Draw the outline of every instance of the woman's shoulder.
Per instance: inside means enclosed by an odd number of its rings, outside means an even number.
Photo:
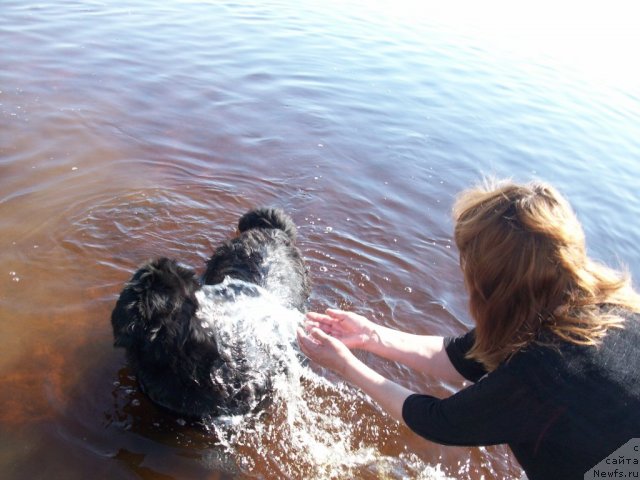
[[[602,306],[603,314],[621,316],[624,320],[621,328],[611,326],[599,345],[583,345],[570,342],[560,338],[552,332],[547,330],[541,331],[535,340],[512,356],[507,363],[511,363],[513,368],[550,368],[561,369],[568,368],[573,370],[583,368],[591,370],[599,368],[610,368],[612,365],[619,369],[624,369],[629,366],[640,369],[640,313],[613,306]]]
[[[617,307],[613,307],[607,311],[607,314],[619,316],[625,319],[620,328],[610,328],[607,333],[602,342],[602,350],[612,349],[621,353],[628,350],[636,351],[640,360],[640,313]]]

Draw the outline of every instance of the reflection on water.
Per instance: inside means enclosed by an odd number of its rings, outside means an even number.
[[[455,192],[486,174],[550,180],[566,193],[584,222],[591,254],[609,263],[625,263],[638,279],[640,232],[629,219],[639,217],[640,99],[627,53],[638,40],[622,13],[600,15],[591,10],[564,23],[557,14],[545,29],[522,29],[522,14],[506,8],[498,19],[491,12],[415,9],[406,1],[389,3],[273,0],[256,2],[116,1],[4,2],[0,22],[0,466],[1,477],[101,478],[512,478],[521,472],[506,448],[445,448],[420,439],[390,419],[361,394],[325,372],[302,365],[294,389],[280,395],[260,417],[195,425],[167,414],[142,397],[112,341],[109,317],[119,290],[135,268],[152,256],[165,255],[199,266],[217,244],[232,235],[238,216],[258,204],[280,206],[299,224],[299,242],[315,283],[310,307],[338,306],[356,310],[386,325],[419,333],[458,334],[471,326],[448,215]],[[362,355],[374,368],[414,389],[445,396],[455,387],[369,355]],[[589,37],[592,48],[587,63],[576,39]],[[531,17],[544,22],[544,8]]]

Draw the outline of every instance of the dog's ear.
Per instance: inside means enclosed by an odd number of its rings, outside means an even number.
[[[136,342],[136,338],[139,336],[148,320],[141,307],[142,304],[146,304],[145,298],[145,294],[148,290],[153,270],[153,263],[148,263],[135,272],[131,279],[126,284],[117,301],[111,316],[115,347],[122,347],[126,349],[132,348]]]
[[[196,305],[192,308],[197,308],[197,301],[195,297],[195,292],[199,287],[195,272],[189,268],[180,266],[174,259],[161,258],[146,264],[138,270],[127,284],[121,294],[112,313],[112,323],[114,338],[114,346],[118,347],[131,348],[139,341],[153,341],[161,328],[166,327],[165,323],[187,304]]]
[[[126,349],[132,348],[136,342],[135,339],[138,329],[136,325],[139,323],[138,319],[132,318],[131,309],[127,308],[124,302],[119,301],[113,311],[111,318],[115,347],[122,347]],[[119,297],[122,301],[123,296]]]

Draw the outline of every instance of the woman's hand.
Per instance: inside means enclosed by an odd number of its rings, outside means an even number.
[[[444,338],[440,336],[410,334],[374,323],[363,316],[355,313],[334,309],[327,309],[324,314],[312,312],[307,313],[305,327],[307,331],[311,331],[315,328],[343,344],[347,349],[362,349],[384,358],[400,363],[418,371],[453,382],[462,382],[464,379],[451,363],[444,347]]]
[[[362,349],[367,350],[373,347],[379,340],[379,336],[375,324],[363,316],[356,313],[333,309],[327,309],[325,314],[313,312],[307,313],[305,323],[307,327],[316,328],[340,341],[350,349]]]
[[[355,357],[345,345],[339,340],[328,335],[317,327],[311,327],[307,332],[298,327],[297,334],[298,342],[302,352],[314,362],[343,376],[350,362],[355,361]]]
[[[403,422],[402,411],[403,405],[407,397],[414,392],[385,378],[367,366],[355,357],[345,344],[316,327],[310,327],[310,332],[305,332],[299,327],[297,331],[298,342],[303,353],[313,361],[324,367],[328,368],[339,374],[348,382],[361,389],[378,403],[392,416],[398,421]]]

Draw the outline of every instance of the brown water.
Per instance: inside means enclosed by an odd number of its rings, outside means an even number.
[[[123,353],[113,349],[109,316],[122,285],[138,265],[153,255],[171,255],[200,269],[214,247],[233,233],[238,216],[255,205],[276,205],[288,211],[300,227],[300,243],[314,282],[312,309],[337,306],[361,312],[386,325],[420,333],[456,335],[471,327],[448,216],[455,193],[486,174],[550,180],[568,195],[584,223],[592,254],[606,262],[627,264],[636,277],[640,274],[638,177],[640,173],[640,77],[625,52],[638,41],[623,14],[615,19],[592,15],[584,30],[574,17],[568,31],[557,16],[549,29],[529,29],[474,14],[417,12],[402,4],[317,1],[202,2],[100,1],[31,2],[2,1],[0,25],[0,478],[49,478],[512,478],[521,472],[505,447],[477,448],[444,447],[422,440],[387,417],[368,399],[324,372],[329,381],[302,379],[299,390],[280,396],[263,416],[237,425],[191,425],[158,411],[138,391],[126,369]],[[457,388],[372,356],[362,356],[374,368],[416,390],[445,395]],[[576,38],[601,47],[586,53],[562,48]]]

